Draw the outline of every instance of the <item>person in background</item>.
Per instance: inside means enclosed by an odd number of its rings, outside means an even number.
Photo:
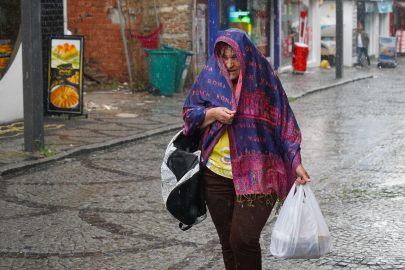
[[[360,27],[358,28],[357,43],[357,48],[358,60],[358,64],[357,66],[361,67],[362,65],[362,53],[364,53],[368,63],[368,67],[370,67],[370,59],[368,55],[369,36],[368,35],[363,29],[364,28]]]

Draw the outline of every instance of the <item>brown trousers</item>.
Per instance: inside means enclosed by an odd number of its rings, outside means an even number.
[[[227,270],[258,270],[262,269],[261,254],[261,250],[259,241],[261,232],[270,214],[273,207],[260,202],[256,199],[253,203],[254,207],[248,207],[246,203],[238,203],[233,180],[221,176],[216,174],[207,168],[204,168],[203,172],[206,201],[209,211],[217,231],[221,243],[224,263]]]

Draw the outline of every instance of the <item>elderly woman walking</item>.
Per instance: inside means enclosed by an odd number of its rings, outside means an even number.
[[[207,206],[219,236],[226,269],[256,270],[262,268],[260,242],[260,234],[276,202],[282,203],[294,183],[303,184],[309,181],[309,176],[301,164],[300,148],[301,134],[285,93],[279,80],[268,62],[243,31],[236,29],[218,32],[213,54],[194,84],[184,104],[183,115],[185,123],[184,134],[188,135],[205,130],[202,149],[203,172]]]

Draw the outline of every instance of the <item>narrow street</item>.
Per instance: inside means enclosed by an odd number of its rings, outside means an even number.
[[[186,232],[179,231],[177,222],[165,211],[162,201],[160,187],[160,166],[166,146],[175,132],[171,132],[112,149],[34,169],[23,174],[4,177],[0,182],[0,269],[186,269],[211,270],[224,269],[220,247],[214,227],[210,218]],[[405,269],[405,215],[403,209],[405,201],[405,92],[405,65],[400,65],[394,69],[380,70],[383,75],[304,96],[291,103],[303,135],[302,151],[303,163],[312,179],[310,186],[316,195],[334,241],[334,251],[318,260],[284,260],[273,257],[269,251],[271,231],[275,221],[272,214],[262,235],[263,269]]]

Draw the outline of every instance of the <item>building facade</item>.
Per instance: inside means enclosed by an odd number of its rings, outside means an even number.
[[[109,79],[129,82],[129,76],[121,30],[119,12],[116,0],[105,1],[93,0],[70,0],[67,7],[68,17],[68,29],[74,34],[86,36],[85,62],[87,67],[98,69],[101,74],[107,75]],[[191,34],[192,18],[192,1],[188,0],[165,1],[161,0],[155,0],[156,10],[153,1],[131,0],[120,0],[123,25],[126,36],[133,76],[135,81],[148,81],[148,64],[147,57],[142,45],[137,38],[131,38],[126,34],[143,35],[153,32],[161,23],[164,27],[160,32],[161,43],[176,47],[190,50],[192,41]]]
[[[196,51],[198,55],[197,62],[197,72],[201,69],[212,52],[216,37],[216,33],[220,30],[224,30],[230,28],[239,28],[243,30],[248,34],[252,41],[265,56],[272,65],[275,68],[280,72],[287,71],[292,69],[292,50],[294,43],[299,41],[300,21],[301,12],[307,12],[305,31],[303,42],[309,45],[308,66],[315,66],[320,64],[320,38],[318,28],[320,28],[319,15],[319,0],[281,0],[277,1],[265,0],[252,0],[248,1],[230,0],[197,0],[196,13],[197,21],[196,25],[197,29],[197,41]]]
[[[343,60],[344,66],[353,66],[357,60],[357,30],[360,26],[368,33],[370,40],[368,51],[369,55],[378,59],[379,53],[379,37],[383,37],[392,36],[392,1],[344,1],[343,5],[344,25],[344,50]],[[330,19],[335,23],[336,1],[324,1],[321,7],[321,15],[323,19]],[[324,38],[331,38],[333,41],[335,36],[329,37],[330,36]]]
[[[319,66],[324,44],[334,44],[336,23],[335,15],[336,2],[324,0],[247,0],[176,0],[170,1],[120,0],[125,32],[137,35],[143,35],[153,32],[161,23],[163,27],[160,33],[160,42],[171,46],[193,51],[197,53],[190,77],[192,79],[205,64],[213,50],[217,32],[230,28],[239,28],[245,31],[254,43],[278,72],[292,70],[292,45],[299,40],[298,33],[301,29],[300,17],[303,12],[307,13],[303,43],[309,45],[308,66]],[[43,39],[44,94],[46,90],[46,80],[48,57],[48,37],[66,34],[68,29],[74,35],[82,35],[86,36],[85,59],[85,67],[98,69],[103,77],[125,81],[129,81],[127,66],[120,25],[119,14],[116,0],[101,1],[95,0],[41,0],[42,12],[41,16]],[[20,2],[12,0],[0,0],[0,123],[14,120],[23,117],[22,86],[22,55],[20,31]],[[378,58],[380,36],[393,36],[396,30],[402,27],[402,14],[405,7],[402,2],[395,3],[394,8],[397,12],[393,15],[393,1],[344,1],[344,66],[353,66],[357,56],[356,45],[357,28],[361,25],[370,36],[369,54]],[[131,53],[130,59],[135,79],[148,82],[148,59],[138,39],[128,37],[126,42]]]

